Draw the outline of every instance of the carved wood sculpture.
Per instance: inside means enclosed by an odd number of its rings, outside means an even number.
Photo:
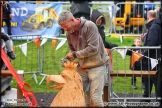
[[[53,89],[57,89],[61,91],[56,95],[56,96],[52,102],[50,106],[51,107],[58,106],[58,107],[62,106],[66,107],[67,106],[86,106],[85,101],[83,88],[82,83],[82,79],[81,77],[75,69],[76,69],[77,64],[73,62],[69,61],[68,62],[64,62],[63,65],[65,69],[62,71],[60,75],[51,75],[47,76],[46,81],[46,86],[48,86],[49,85],[50,81],[56,82],[56,84],[52,86],[49,86],[49,87]]]

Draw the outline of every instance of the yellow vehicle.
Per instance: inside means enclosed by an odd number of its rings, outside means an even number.
[[[52,8],[43,7],[39,7],[35,9],[35,14],[31,15],[28,19],[23,21],[22,24],[22,29],[26,31],[31,31],[35,29],[39,29],[40,30],[44,29],[44,27],[51,28],[53,25],[54,22],[55,24],[58,19],[58,17],[56,11]]]
[[[145,18],[143,16],[143,5],[139,4],[136,5],[136,6],[131,3],[132,2],[135,0],[129,1],[131,0],[125,0],[125,5],[124,3],[122,8],[124,9],[120,9],[124,12],[120,12],[121,14],[122,15],[117,15],[115,19],[113,20],[113,24],[114,22],[116,26],[120,26],[125,29],[123,30],[126,32],[128,32],[129,29],[131,33],[132,31],[133,33],[134,29],[135,26],[140,33],[142,32],[142,28],[145,23]],[[136,0],[136,2],[139,2],[139,0]],[[123,0],[122,1],[123,3]]]

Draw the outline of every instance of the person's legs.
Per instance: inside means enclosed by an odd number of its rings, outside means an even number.
[[[88,74],[87,70],[81,69],[80,66],[77,70],[81,77],[82,77],[83,87],[84,92],[88,87],[89,83]]]
[[[13,45],[12,41],[8,35],[3,33],[1,33],[2,38],[5,42],[7,49],[7,54],[13,61],[16,57],[16,56],[12,50]]]
[[[145,84],[144,82],[145,89],[144,87],[144,92],[143,97],[148,97],[148,93],[149,95],[148,90],[148,78],[146,76],[144,79]]]
[[[6,44],[6,46],[8,50],[7,54],[13,61],[16,57],[16,56],[12,50],[12,46],[13,48],[12,44],[12,40],[9,40],[5,42]]]
[[[155,80],[155,84],[156,94],[157,99],[158,97],[162,98],[162,97],[161,94],[162,96],[162,81],[161,68],[161,62],[159,62],[158,68],[155,78],[156,76]],[[162,106],[162,100],[161,98],[161,101],[159,100],[156,101],[160,103],[160,104],[159,108],[160,107]]]
[[[152,78],[146,77],[144,81],[145,83],[144,82],[145,86],[144,93],[143,97],[151,97],[152,85],[153,87],[154,79]]]
[[[10,20],[6,19],[4,21],[6,22],[7,30],[8,35],[12,35],[11,31],[11,27]]]
[[[155,77],[151,77],[150,80],[151,80],[150,84],[151,84],[150,89],[150,93],[151,95],[153,85],[154,83],[155,89],[156,92],[156,81]]]
[[[144,77],[142,77],[142,87],[144,90],[145,86],[144,81]]]
[[[132,88],[136,89],[137,88],[136,85],[136,77],[134,76],[133,75],[131,80]]]
[[[104,105],[103,101],[102,96],[104,85],[107,79],[106,66],[105,64],[104,66],[100,66],[95,68],[89,69],[88,70],[88,74],[90,85],[90,106],[94,106],[98,107],[96,106],[100,107],[104,107]]]
[[[83,70],[85,69],[78,68],[78,70],[77,70],[80,75],[81,75],[83,84],[83,90],[86,91],[88,87],[89,83],[90,85],[90,95],[88,97],[86,100],[87,106],[90,103],[90,107],[91,106],[97,106],[104,107],[104,102],[103,104],[102,96],[104,85],[107,79],[107,75],[106,70],[107,72],[106,67],[106,65],[102,66],[100,66],[95,68],[89,69]],[[90,102],[88,102],[89,100],[88,98],[90,98],[90,101]],[[86,93],[85,96],[86,98]]]
[[[88,86],[89,88],[89,83],[88,74],[87,70],[81,69],[79,66],[77,70],[77,71],[80,75],[82,77],[83,87],[84,93],[86,104],[88,107],[90,104],[90,95],[89,91],[87,91]]]

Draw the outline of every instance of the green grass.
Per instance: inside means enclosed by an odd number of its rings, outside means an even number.
[[[52,41],[49,39],[44,45],[44,47],[42,47],[41,45],[39,52],[38,51],[38,50],[33,42],[28,43],[28,47],[27,56],[24,56],[24,55],[20,49],[21,48],[17,47],[15,48],[15,52],[17,57],[16,59],[12,61],[12,64],[16,71],[17,70],[24,70],[25,73],[29,72],[33,73],[36,72],[36,75],[38,82],[37,84],[34,79],[33,74],[25,74],[24,77],[24,81],[29,84],[32,88],[32,92],[59,92],[56,90],[51,89],[46,86],[46,79],[43,81],[41,85],[39,85],[40,82],[44,76],[40,75],[39,72],[44,73],[42,74],[55,75],[60,74],[60,73],[63,69],[63,67],[61,65],[61,59],[68,53],[69,49],[66,42],[60,49],[56,50],[56,46],[55,48],[52,48]],[[113,89],[115,93],[121,93],[126,92],[131,93],[133,92],[133,89],[131,87],[131,78],[129,77],[113,77]],[[120,70],[125,70],[123,69],[129,70],[130,57],[128,56],[123,60],[121,56],[117,51],[113,51],[113,67],[114,69],[118,68]],[[108,37],[105,39],[109,42],[111,42],[119,45],[120,46],[131,46],[133,43],[133,38],[125,38],[123,39],[123,43],[121,43],[119,38],[112,38]],[[140,89],[141,85],[141,79],[139,78],[137,78],[137,85],[138,89],[136,90],[134,90],[134,93],[140,94],[142,93],[142,89]],[[14,41],[14,46],[18,46],[19,45],[24,43],[27,41]],[[12,87],[15,88],[17,87],[17,84],[14,78],[13,77]],[[45,57],[44,58],[44,59],[41,58]],[[59,43],[58,41],[57,44]]]
[[[24,77],[24,81],[29,84],[32,88],[32,91],[35,92],[53,92],[55,91],[46,87],[46,80],[45,79],[41,85],[39,85],[39,83],[42,79],[45,76],[40,75],[39,72],[50,75],[53,74],[60,74],[60,73],[63,69],[63,67],[61,67],[61,59],[68,53],[69,49],[67,45],[67,43],[59,49],[56,52],[55,48],[52,48],[52,44],[51,40],[48,40],[44,45],[44,51],[42,46],[39,51],[38,50],[33,42],[28,43],[28,47],[27,56],[24,56],[24,55],[20,49],[21,48],[17,47],[15,48],[15,52],[17,57],[16,59],[12,61],[13,66],[15,69],[16,70],[24,70],[25,73],[30,73],[32,74],[25,74]],[[26,42],[24,41],[14,41],[14,46],[20,45],[21,44]],[[35,81],[32,72],[33,73],[36,72],[37,79],[38,81],[38,85]],[[16,83],[14,79],[13,80],[12,87],[15,88],[16,88]],[[42,57],[44,57],[44,61],[42,61]],[[58,41],[57,44],[59,43]]]

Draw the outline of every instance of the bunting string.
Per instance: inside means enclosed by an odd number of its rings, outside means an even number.
[[[144,56],[143,54],[139,53],[140,54],[144,57],[145,57],[149,59],[153,59],[154,58],[147,57],[149,56]],[[126,49],[131,51],[133,51],[131,52],[138,53],[130,49]],[[113,50],[117,50],[115,51],[120,52],[116,49]],[[155,59],[156,60],[161,60],[159,59]]]
[[[123,59],[125,59],[126,54],[127,50],[131,51],[136,54],[133,56],[139,56],[136,58],[140,57],[144,57],[147,58],[151,60],[151,69],[152,69],[159,63],[157,62],[161,59],[156,59],[148,57],[149,56],[145,56],[142,54],[127,48],[122,48],[124,49],[113,49],[115,50],[119,53],[120,53]],[[138,60],[137,58],[136,60]],[[134,65],[134,62],[133,63]]]
[[[47,39],[51,39],[52,41],[52,48],[54,48],[56,44],[57,40],[60,40],[60,43],[57,45],[56,50],[57,50],[64,45],[67,39],[63,38],[59,38],[48,36],[41,36],[43,37],[38,37],[30,41],[28,39],[27,42],[16,46],[13,46],[13,49],[17,48],[15,47],[20,47],[20,48],[25,56],[27,55],[27,44],[33,42],[35,43],[37,48],[39,49],[40,47],[41,46],[47,42]],[[42,40],[41,45],[40,42],[41,38]]]
[[[149,59],[154,59],[147,56],[144,56],[144,55],[140,53],[138,54],[140,54],[144,57],[148,58]],[[135,53],[139,53],[138,52],[136,52],[130,49],[127,49]],[[156,58],[155,60],[157,60]]]
[[[21,45],[23,45],[21,44],[16,46],[12,46],[15,48],[20,46]],[[25,42],[27,43],[31,43],[33,41],[27,41],[29,42]]]

